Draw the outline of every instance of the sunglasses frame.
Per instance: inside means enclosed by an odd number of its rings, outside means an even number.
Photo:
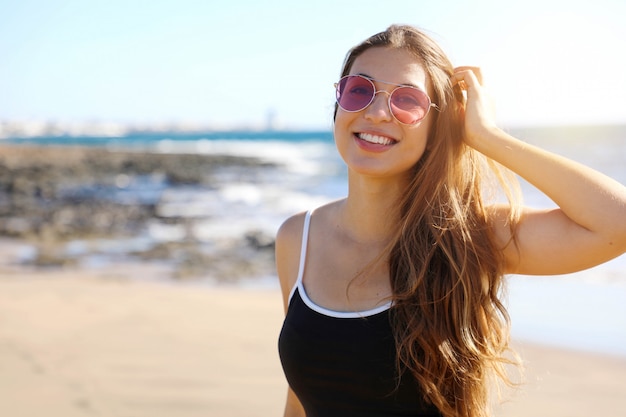
[[[336,99],[336,103],[343,111],[351,113],[359,112],[364,110],[372,104],[375,98],[378,93],[385,93],[389,96],[387,102],[390,113],[398,123],[409,126],[413,126],[419,123],[426,118],[429,112],[430,108],[434,108],[439,111],[439,107],[436,104],[432,102],[428,94],[420,88],[404,84],[400,84],[379,80],[359,74],[349,74],[340,78],[338,82],[334,83]],[[399,120],[392,109],[391,97],[399,88],[408,88],[416,90],[425,96],[428,101],[428,106],[426,107],[424,116],[412,123],[405,123]],[[356,110],[348,110],[341,106],[340,101],[341,96],[338,88],[342,81],[351,77],[356,77],[364,79],[370,82],[373,88],[373,93],[371,98],[367,104],[361,108]],[[384,90],[377,90],[374,82],[377,82],[394,86],[397,86],[391,92]]]

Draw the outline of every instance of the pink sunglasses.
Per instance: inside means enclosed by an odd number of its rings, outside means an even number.
[[[377,93],[387,93],[389,96],[388,103],[391,113],[398,122],[407,125],[415,125],[425,118],[431,107],[437,108],[436,104],[431,103],[429,96],[423,91],[415,87],[385,82],[366,77],[362,75],[348,75],[343,77],[335,84],[336,92],[336,100],[340,108],[347,112],[356,112],[361,111],[368,107],[374,100]],[[390,92],[383,90],[377,90],[374,81],[378,81],[383,83],[398,86]]]

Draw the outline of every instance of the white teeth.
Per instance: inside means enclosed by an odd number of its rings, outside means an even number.
[[[359,138],[363,140],[371,143],[385,145],[389,145],[393,143],[394,142],[393,140],[386,137],[364,133],[359,133]]]

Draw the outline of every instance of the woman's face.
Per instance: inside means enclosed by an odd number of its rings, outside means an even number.
[[[398,122],[391,113],[389,106],[389,94],[378,93],[369,107],[357,112],[347,112],[338,107],[334,127],[335,142],[339,152],[350,170],[362,175],[393,178],[407,174],[421,157],[426,149],[427,138],[432,112],[415,125],[404,125]],[[425,71],[417,59],[405,50],[382,47],[373,47],[362,53],[354,62],[348,75],[363,75],[373,79],[377,91],[382,90],[390,93],[399,84],[415,86],[427,92],[428,82]]]

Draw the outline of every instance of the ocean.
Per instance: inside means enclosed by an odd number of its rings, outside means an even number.
[[[217,154],[257,157],[275,164],[259,173],[253,182],[246,181],[225,169],[219,189],[204,189],[196,187],[169,189],[157,180],[138,183],[125,188],[126,193],[141,192],[148,199],[160,199],[162,211],[169,216],[197,217],[205,213],[220,213],[221,222],[196,222],[196,237],[208,240],[240,233],[253,227],[273,235],[283,220],[291,214],[318,206],[346,195],[346,169],[335,149],[331,131],[309,132],[233,132],[200,133],[153,133],[131,134],[121,137],[51,137],[4,139],[7,143],[95,146],[140,152]],[[507,304],[512,318],[512,333],[515,338],[566,347],[626,356],[626,255],[583,272],[555,277],[512,276],[508,278]],[[590,166],[626,185],[626,126],[580,126],[507,129],[514,135],[526,141]],[[181,231],[166,224],[153,224],[145,235],[108,245],[118,251],[165,240],[175,240],[181,236]],[[531,186],[521,181],[525,204],[536,207],[553,207],[553,203]],[[245,286],[278,288],[276,277],[268,276],[247,280]]]

